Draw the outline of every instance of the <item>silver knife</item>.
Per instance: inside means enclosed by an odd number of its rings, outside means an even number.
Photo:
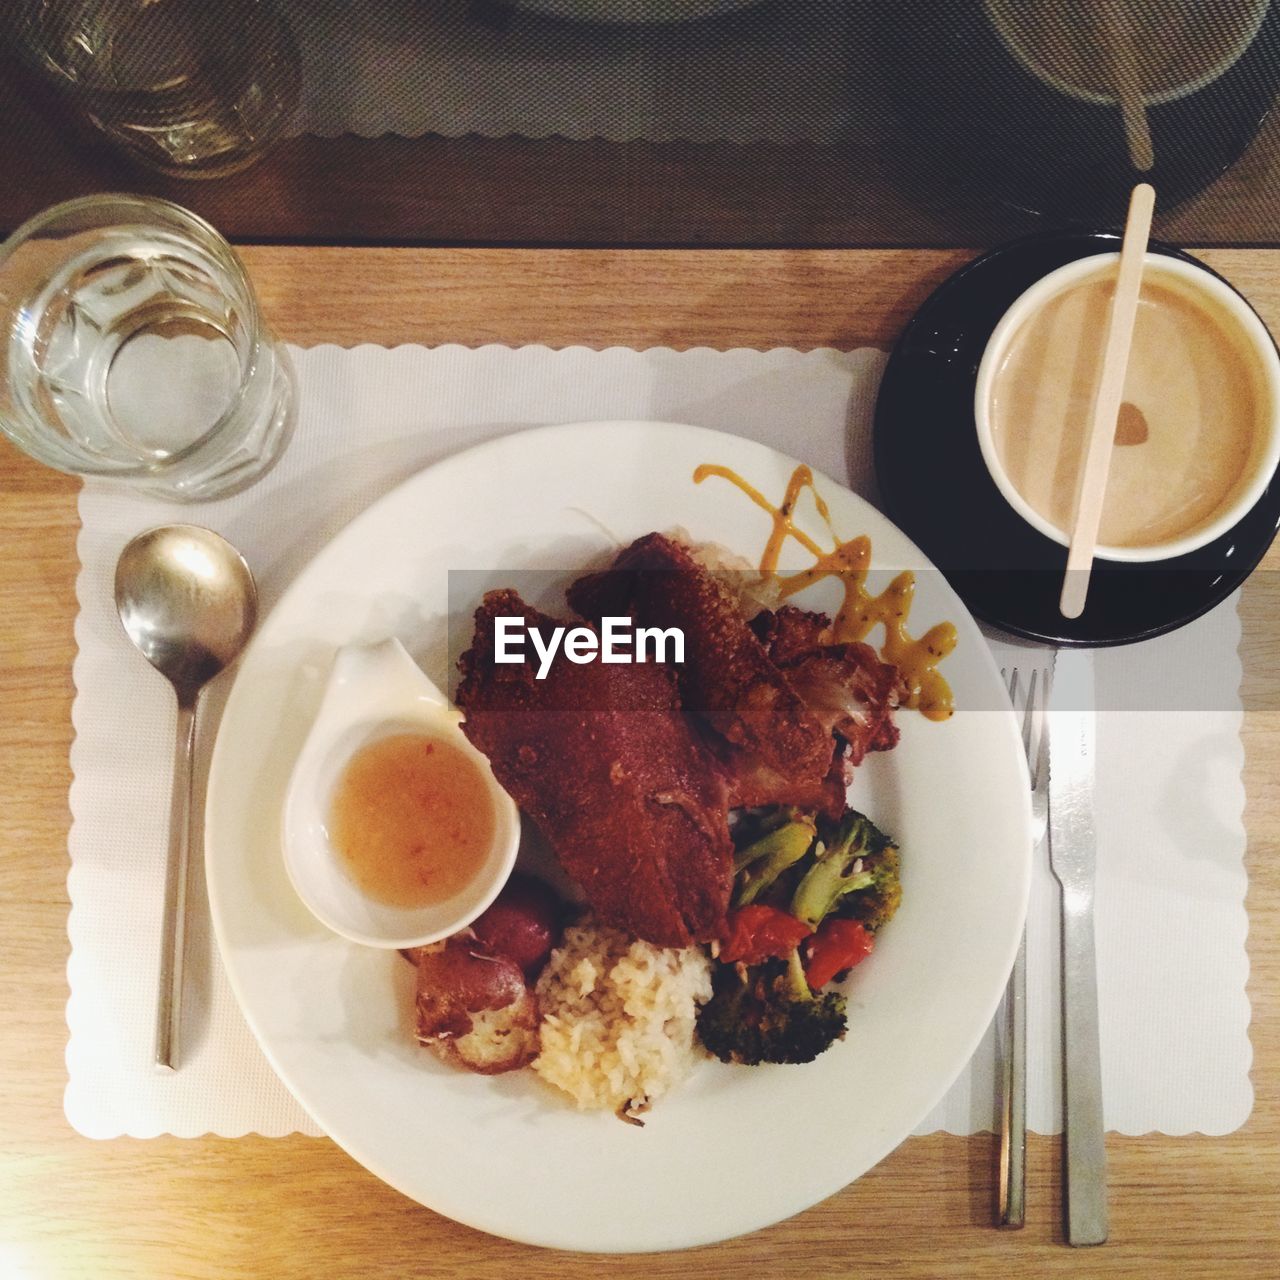
[[[1071,1246],[1098,1245],[1107,1240],[1106,1161],[1102,1098],[1093,917],[1096,838],[1094,818],[1095,716],[1092,656],[1085,651],[1059,654],[1050,713],[1050,866],[1062,889],[1062,999],[1065,1117],[1066,1238]]]

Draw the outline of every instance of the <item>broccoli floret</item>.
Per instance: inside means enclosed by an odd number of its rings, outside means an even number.
[[[878,852],[863,855],[863,871],[871,876],[870,884],[860,891],[850,894],[841,900],[839,913],[860,921],[873,934],[895,914],[901,902],[902,892],[899,876],[900,861],[899,850],[894,844],[887,842]]]
[[[845,901],[851,906],[848,913],[866,921],[860,911],[853,909],[853,900],[864,891],[877,892],[877,866],[881,867],[881,880],[887,882],[885,851],[893,850],[892,880],[895,894],[892,906],[882,918],[887,919],[896,907],[900,892],[897,888],[897,854],[892,842],[864,815],[852,809],[846,811],[836,828],[796,888],[790,904],[790,913],[815,930],[823,919]]]
[[[704,1047],[723,1061],[749,1065],[764,1063],[802,1063],[811,1061],[846,1033],[845,998],[838,993],[813,994],[805,977],[798,950],[793,950],[785,961],[772,960],[741,972],[727,965],[721,970],[714,994],[698,1013],[697,1030]]]
[[[816,830],[814,818],[807,814],[794,814],[788,821],[758,838],[738,852],[735,858],[735,872],[738,876],[734,905],[743,906],[756,902],[763,892],[771,887],[782,873],[803,858],[814,841]]]

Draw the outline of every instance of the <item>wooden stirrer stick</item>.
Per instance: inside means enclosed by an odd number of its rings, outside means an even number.
[[[1117,280],[1108,324],[1101,375],[1079,475],[1065,575],[1060,599],[1060,611],[1065,618],[1077,618],[1084,609],[1097,539],[1141,285],[1143,261],[1149,237],[1155,198],[1154,189],[1146,183],[1137,185],[1132,192],[1122,243]]]

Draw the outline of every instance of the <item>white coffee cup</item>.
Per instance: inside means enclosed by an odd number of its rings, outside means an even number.
[[[1116,512],[1112,527],[1131,517],[1135,527],[1156,531],[1098,543],[1099,558],[1122,561],[1162,561],[1186,554],[1224,535],[1257,503],[1280,464],[1280,357],[1265,326],[1239,294],[1207,269],[1185,260],[1148,252],[1143,263],[1143,303],[1157,309],[1144,321],[1141,307],[1124,391],[1149,401],[1135,405],[1151,437],[1135,447],[1114,446],[1102,536],[1108,532],[1108,510]],[[1013,509],[1043,535],[1066,547],[1079,464],[1105,338],[1110,292],[1080,287],[1114,282],[1118,253],[1080,258],[1040,279],[1016,300],[995,327],[979,366],[973,406],[979,447],[992,480]],[[1067,339],[1056,347],[1045,341],[1060,318]],[[1153,343],[1151,334],[1170,337],[1167,344]]]

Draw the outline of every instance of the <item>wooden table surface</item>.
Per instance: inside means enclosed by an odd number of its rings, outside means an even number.
[[[64,1120],[68,796],[77,485],[0,445],[0,699],[0,898],[4,933],[0,953],[0,1276],[16,1278],[378,1276],[587,1277],[607,1264],[613,1276],[770,1275],[799,1277],[1076,1274],[1144,1277],[1273,1274],[1280,1252],[1280,1030],[1280,732],[1274,614],[1257,577],[1245,591],[1246,759],[1254,1112],[1244,1129],[1227,1137],[1110,1137],[1111,1243],[1088,1253],[1064,1247],[1060,1222],[1059,1141],[1031,1136],[1028,1223],[1020,1234],[991,1229],[994,1141],[941,1134],[910,1139],[859,1182],[795,1219],[744,1238],[684,1254],[605,1259],[547,1252],[484,1236],[423,1209],[382,1184],[326,1139],[89,1140],[74,1133]],[[835,347],[888,344],[930,289],[970,255],[964,252],[479,251],[254,247],[243,252],[276,329],[292,343],[422,342]],[[1275,332],[1280,332],[1280,252],[1229,250],[1203,255],[1250,296]]]

